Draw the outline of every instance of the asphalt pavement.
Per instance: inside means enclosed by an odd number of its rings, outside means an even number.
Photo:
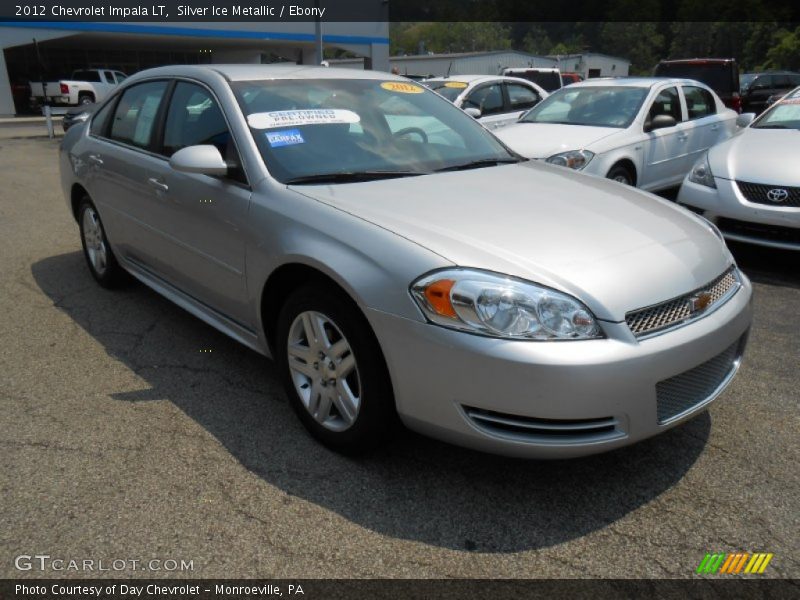
[[[77,228],[62,199],[57,168],[57,140],[0,138],[0,333],[0,507],[0,577],[161,576],[196,577],[461,577],[496,578],[583,577],[691,577],[706,552],[769,552],[775,555],[762,577],[800,577],[800,457],[798,406],[800,395],[800,254],[733,245],[734,255],[755,284],[755,321],[741,373],[710,411],[661,436],[609,454],[561,462],[519,461],[472,452],[407,433],[373,456],[356,459],[339,456],[310,439],[290,409],[272,363],[232,341],[138,283],[110,293],[94,284],[83,262]],[[191,569],[150,572],[138,566],[100,573],[16,568],[17,556],[38,554],[64,560],[191,561]]]

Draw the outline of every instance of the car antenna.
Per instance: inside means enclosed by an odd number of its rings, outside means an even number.
[[[449,78],[451,69],[452,67],[453,62],[451,60],[448,66],[447,74],[446,74],[445,78]]]

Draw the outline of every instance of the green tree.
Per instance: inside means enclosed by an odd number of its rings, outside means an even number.
[[[766,57],[766,64],[767,68],[796,70],[800,68],[800,25],[792,31],[782,29],[777,32],[774,37],[775,44],[768,50]]]
[[[664,42],[664,37],[660,34],[656,22],[640,22],[636,23],[624,22],[610,22],[603,25],[600,40],[600,46],[602,52],[626,58],[631,61],[630,74],[649,74],[662,55]]]

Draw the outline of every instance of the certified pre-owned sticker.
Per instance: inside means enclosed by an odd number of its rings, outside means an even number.
[[[383,89],[389,91],[412,94],[423,93],[423,88],[415,84],[393,81],[389,82],[384,82],[380,84]]]
[[[299,144],[303,144],[304,140],[299,129],[288,129],[290,130],[271,131],[266,133],[267,140],[272,148]]]
[[[359,115],[352,111],[344,109],[307,109],[303,110],[290,110],[255,113],[248,116],[248,124],[255,129],[267,129],[279,127],[289,127],[306,125],[348,123],[358,123],[360,119]]]

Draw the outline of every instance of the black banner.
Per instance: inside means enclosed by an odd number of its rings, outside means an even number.
[[[133,579],[65,580],[0,580],[0,597],[4,600],[96,599],[125,600],[139,599],[156,600],[208,600],[290,598],[309,600],[377,600],[458,599],[517,600],[527,598],[569,598],[573,600],[601,600],[606,598],[638,600],[644,598],[675,599],[733,598],[742,599],[778,598],[785,600],[800,598],[800,582],[795,580],[757,579],[732,578],[725,579],[657,580],[416,580],[311,580],[307,579],[255,580],[139,580]]]
[[[511,22],[704,21],[767,21],[783,23],[800,21],[800,3],[772,0],[650,0],[640,2],[625,0],[574,0],[568,3],[547,1],[493,0],[335,0],[299,0],[270,2],[266,0],[124,0],[3,0],[0,4],[0,21],[39,21],[214,22],[284,22],[318,20],[325,22],[376,21]]]

